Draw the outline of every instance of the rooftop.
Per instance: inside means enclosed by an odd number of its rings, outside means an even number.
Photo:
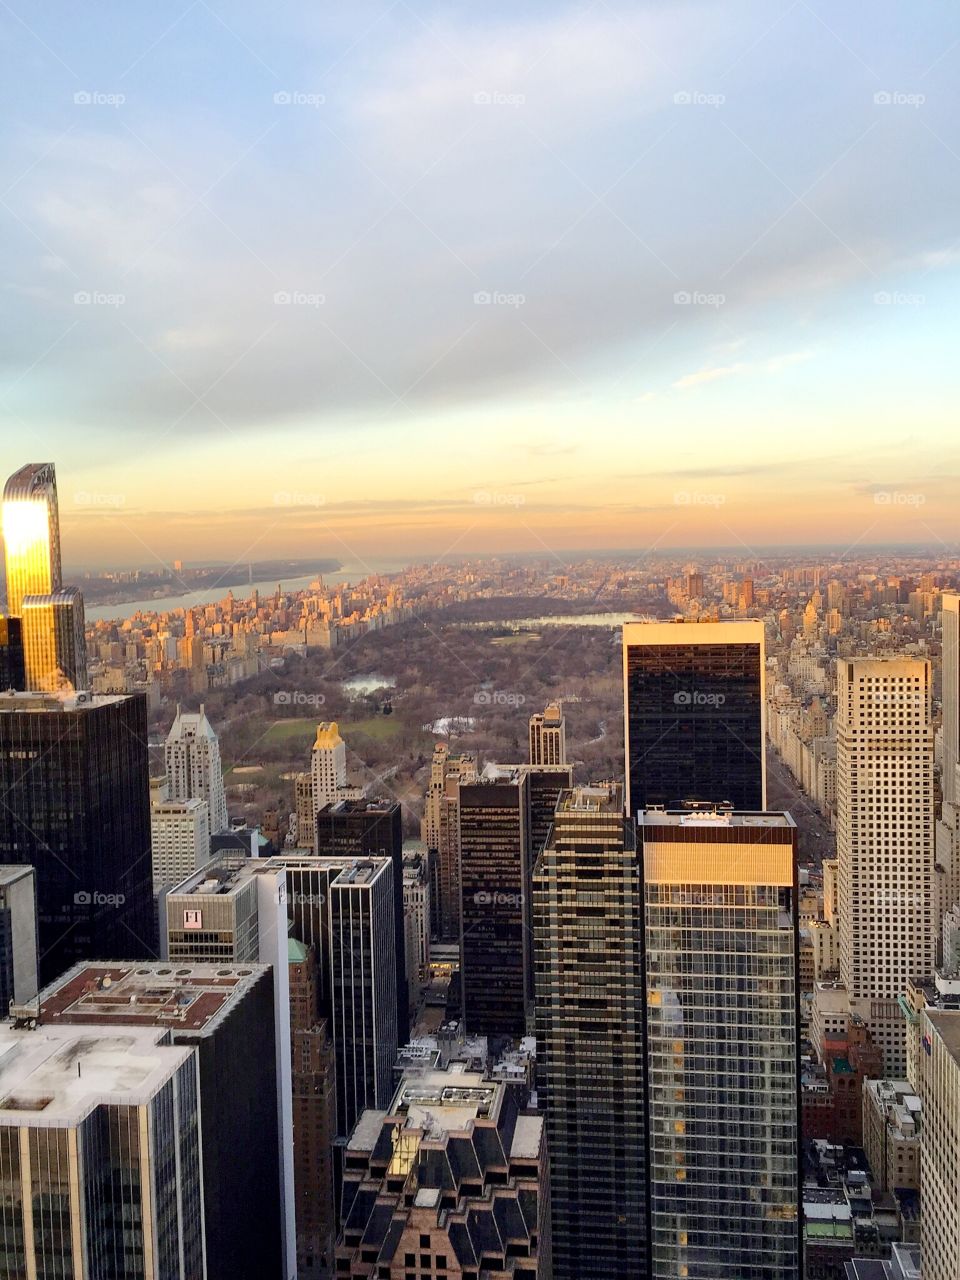
[[[558,806],[563,813],[610,811],[620,813],[623,807],[623,795],[622,786],[619,782],[586,786],[578,786],[571,789],[562,791]]]
[[[788,829],[797,826],[790,814],[785,812],[756,812],[729,810],[721,807],[714,809],[670,810],[652,809],[639,811],[637,816],[638,824],[645,827],[709,827],[718,829],[731,827],[772,828]]]
[[[100,708],[107,705],[128,701],[130,695],[66,691],[59,693],[36,692],[30,691],[25,692],[9,690],[0,694],[0,713],[21,712],[43,712],[54,714],[69,712],[79,712]]]
[[[170,964],[157,962],[133,965],[80,962],[40,994],[40,1018],[42,1027],[64,1025],[162,1027],[181,1032],[205,1033],[213,1029],[255,984],[268,967],[261,965]]]
[[[45,1127],[77,1124],[99,1104],[140,1105],[148,1102],[194,1052],[190,1046],[165,1045],[159,1042],[168,1034],[161,1027],[128,1027],[109,1035],[97,1026],[41,1026],[34,1030],[16,1030],[7,1023],[0,1025],[0,1125],[15,1127],[30,1125]]]
[[[926,1016],[955,1063],[960,1065],[960,1011],[932,1010],[927,1009]]]

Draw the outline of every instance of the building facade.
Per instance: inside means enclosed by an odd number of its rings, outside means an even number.
[[[142,695],[124,696],[77,694],[64,697],[34,693],[0,694],[0,792],[5,796],[0,811],[0,862],[34,867],[36,874],[41,983],[48,983],[77,961],[107,954],[124,959],[155,958],[156,936],[152,892],[146,702]]]
[[[168,782],[168,799],[181,801],[201,799],[208,804],[211,835],[228,829],[228,818],[218,738],[201,705],[198,713],[185,713],[179,705],[165,744],[165,765]]]
[[[151,806],[151,849],[153,888],[155,895],[163,888],[176,885],[204,865],[210,858],[210,829],[209,808],[205,799],[195,798],[182,801],[172,800],[154,801]]]
[[[622,784],[566,789],[559,798],[552,836],[540,853],[533,872],[533,909],[538,1100],[545,1114],[552,1165],[553,1259],[555,1280],[593,1280],[648,1276],[642,950],[643,912],[634,823],[624,820]]]
[[[799,1280],[801,1273],[800,1172],[800,1090],[796,828],[788,814],[643,812],[638,819],[644,891],[651,1276],[656,1280],[683,1275],[695,1280]]]
[[[25,672],[25,687],[30,690],[51,692],[83,690],[88,688],[84,611],[82,595],[76,587],[65,587],[48,594],[31,594],[23,597],[21,605],[21,619]]]
[[[53,593],[62,587],[60,540],[56,478],[54,463],[34,463],[26,465],[9,477],[4,488],[2,504],[2,519],[6,574],[7,608],[9,614],[19,618],[24,597],[28,595]]]
[[[475,781],[477,773],[476,757],[465,753],[452,758],[446,743],[437,743],[434,748],[431,771],[421,824],[421,837],[428,850],[436,850],[436,891],[433,897],[433,934],[440,941],[449,942],[460,941],[460,849],[459,800],[460,784]]]
[[[542,713],[537,713],[530,717],[528,729],[529,745],[529,763],[534,766],[566,765],[565,721],[562,704],[558,702],[550,702]]]
[[[837,829],[840,974],[853,1012],[861,1016],[884,1053],[885,1076],[902,1079],[906,1068],[905,1025],[897,1002],[911,979],[933,975],[938,930],[933,819],[933,732],[931,722],[931,663],[917,659],[857,659],[837,662],[838,823]]]
[[[12,1001],[21,1006],[33,1000],[38,993],[38,946],[36,888],[36,878],[32,866],[0,866],[0,1016],[5,1017]]]
[[[674,808],[693,800],[712,805],[726,803],[741,811],[762,811],[765,807],[766,772],[764,751],[765,659],[764,626],[761,621],[723,622],[626,623],[623,628],[624,712],[629,815],[656,804]]]

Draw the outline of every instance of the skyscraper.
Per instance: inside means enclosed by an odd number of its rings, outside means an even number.
[[[317,850],[319,854],[356,859],[375,857],[388,857],[392,867],[391,885],[394,897],[394,969],[396,976],[396,1018],[399,1043],[404,1044],[409,1037],[409,998],[406,969],[406,951],[403,896],[402,820],[399,802],[386,798],[365,798],[361,799],[341,799],[321,806],[317,816]]]
[[[312,809],[314,816],[323,806],[337,800],[337,790],[346,785],[346,748],[336,722],[323,722],[318,725],[316,737],[311,755]]]
[[[660,811],[639,814],[644,905],[651,1280],[685,1276],[695,1280],[800,1280],[800,1087],[796,827],[788,814]]]
[[[38,990],[38,954],[36,904],[36,880],[33,868],[28,866],[0,866],[0,1011],[5,1017],[12,1001],[21,1006],[34,998]]]
[[[195,1049],[171,1044],[169,1030],[153,1027],[96,1028],[45,1024],[27,1031],[7,1023],[0,1026],[0,1167],[6,1202],[0,1221],[0,1251],[5,1276],[166,1275],[176,1280],[206,1277],[198,1114],[198,1063]]]
[[[55,593],[62,587],[60,542],[56,480],[54,463],[34,463],[26,465],[9,477],[4,488],[2,518],[6,571],[7,610],[10,615],[20,616],[23,599],[26,595]]]
[[[26,687],[25,669],[21,620],[17,617],[0,615],[0,693],[12,690],[23,691]]]
[[[0,694],[0,846],[0,862],[34,866],[36,871],[41,983],[48,983],[76,961],[106,954],[127,960],[154,957],[156,929],[152,898],[146,701],[143,695],[121,696],[80,693],[66,697],[35,693]]]
[[[463,1017],[469,1034],[522,1036],[525,1032],[527,1007],[531,999],[531,906],[527,889],[529,882],[529,783],[525,770],[516,767],[487,765],[480,779],[459,786],[461,915],[461,977]]]
[[[198,1175],[196,1157],[175,1159],[159,1127],[143,1128],[141,1073],[144,1055],[136,1049],[118,1060],[117,1050],[127,1035],[155,1037],[195,1056],[199,1076],[193,1087],[193,1111],[178,1118],[188,1134],[199,1125],[204,1230],[206,1241],[205,1270],[190,1262],[179,1272],[168,1253],[160,1252],[167,1265],[137,1270],[132,1261],[106,1273],[126,1276],[171,1275],[180,1280],[232,1280],[248,1274],[262,1280],[288,1280],[294,1269],[284,1270],[282,1251],[282,1204],[276,1099],[274,985],[269,967],[259,964],[232,965],[221,961],[215,964],[79,964],[41,994],[39,1032],[53,1026],[61,1034],[72,1030],[80,1045],[101,1044],[119,1088],[131,1092],[131,1110],[119,1120],[119,1146],[129,1129],[137,1159],[128,1189],[123,1168],[103,1156],[90,1192],[96,1204],[114,1196],[123,1209],[75,1215],[135,1235],[136,1219],[131,1219],[126,1197],[138,1187],[137,1169],[156,1159],[162,1193],[155,1203],[158,1230],[164,1229],[171,1197],[180,1193],[191,1218],[200,1216],[191,1199],[191,1188]],[[68,1088],[110,1095],[110,1075],[95,1075],[96,1062],[65,1059],[65,1075],[73,1069]],[[70,1273],[77,1277],[103,1275],[98,1265]],[[161,1103],[169,1115],[170,1100],[161,1094]],[[97,1159],[98,1146],[93,1145],[90,1164]]]
[[[762,811],[765,807],[764,704],[765,647],[762,621],[627,623],[623,627],[624,707],[628,814],[656,804],[675,807],[691,800],[713,804],[728,802],[740,810]]]
[[[183,801],[197,798],[207,801],[211,834],[222,832],[229,826],[218,738],[201,705],[198,713],[184,713],[179,705],[165,744],[165,765],[168,782],[168,799]]]
[[[48,594],[30,594],[23,597],[21,607],[21,619],[26,685],[29,690],[56,692],[60,690],[83,690],[88,687],[83,599],[77,587],[67,587]]]
[[[905,1025],[897,1002],[912,978],[931,977],[935,965],[937,933],[933,819],[933,732],[931,722],[931,670],[929,661],[909,658],[889,659],[856,658],[837,662],[837,830],[840,973],[852,1011],[864,1019],[875,1043],[883,1049],[886,1076],[902,1080],[905,1070]]]
[[[398,1048],[396,1000],[395,912],[392,863],[384,858],[359,860],[342,870],[330,884],[330,925],[333,1034],[336,1062],[338,1133],[350,1134],[362,1110],[387,1107],[392,1091],[392,1072]]]
[[[206,800],[197,798],[183,801],[169,800],[154,801],[151,806],[151,856],[154,893],[158,893],[165,887],[175,886],[206,863],[210,857],[210,834],[209,810]]]
[[[941,817],[937,823],[935,835],[939,890],[938,916],[942,917],[960,902],[960,593],[944,592],[942,598],[942,793],[943,799]]]
[[[554,1276],[559,1280],[595,1280],[647,1276],[647,1252],[642,942],[643,915],[634,823],[624,819],[621,783],[563,790],[557,803],[552,835],[539,854],[533,874],[538,1096],[545,1114],[551,1162]]]
[[[565,721],[561,702],[550,702],[542,713],[537,713],[531,716],[529,722],[529,763],[534,766],[566,764],[565,731]]]
[[[436,850],[436,893],[433,899],[436,937],[441,941],[458,941],[460,934],[460,907],[459,788],[461,783],[474,780],[476,776],[476,758],[466,753],[452,758],[446,743],[437,743],[434,747],[430,777],[421,825],[421,837],[428,850]]]

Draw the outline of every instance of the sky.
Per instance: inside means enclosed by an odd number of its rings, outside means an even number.
[[[31,459],[57,463],[65,561],[84,566],[300,556],[442,555],[581,548],[916,543],[955,549],[958,540],[960,197],[960,8],[949,0],[913,5],[877,0],[599,0],[580,4],[396,0],[348,5],[177,0],[165,5],[4,1],[0,15],[2,134],[0,138],[0,423],[6,472]]]

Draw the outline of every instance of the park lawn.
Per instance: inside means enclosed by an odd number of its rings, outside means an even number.
[[[309,749],[315,737],[318,720],[314,718],[285,718],[274,722],[264,736],[264,743],[303,744],[305,749]],[[394,737],[401,731],[402,725],[398,717],[377,715],[350,722],[338,721],[341,734],[348,743],[353,736],[360,734],[379,741],[384,741]]]
[[[539,641],[542,634],[533,632],[523,632],[518,634],[496,637],[491,640],[491,644],[495,646],[517,646]]]

